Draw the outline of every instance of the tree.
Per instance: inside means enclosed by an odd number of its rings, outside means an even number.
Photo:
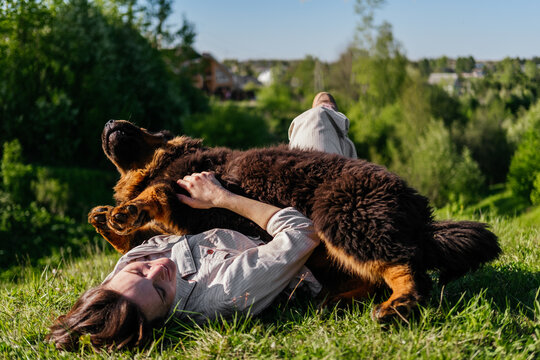
[[[460,152],[452,141],[450,134],[441,122],[432,122],[425,128],[425,133],[417,138],[415,142],[406,143],[404,148],[394,156],[394,162],[391,169],[406,178],[412,185],[429,198],[437,206],[442,206],[447,203],[454,201],[466,204],[476,200],[483,186],[483,177],[476,162],[472,159],[467,149]]]
[[[456,61],[455,70],[456,73],[470,73],[474,68],[476,64],[476,63],[475,59],[471,56],[467,56],[469,57],[458,57]]]
[[[225,146],[237,149],[248,149],[254,147],[260,147],[269,145],[273,139],[269,131],[268,125],[262,116],[250,110],[235,105],[231,103],[220,104],[214,102],[211,112],[207,114],[197,114],[187,119],[184,124],[186,133],[191,136],[204,139],[205,146]]]
[[[534,81],[538,81],[540,78],[540,71],[537,64],[534,62],[530,60],[529,60],[525,62],[524,67],[524,72],[528,79]]]
[[[434,71],[437,72],[450,72],[449,61],[448,57],[447,56],[443,56],[436,59],[435,58],[434,65]]]
[[[519,119],[514,128],[509,129],[512,138],[519,141],[517,148],[511,160],[510,168],[508,174],[508,184],[513,193],[525,199],[538,201],[540,188],[538,178],[540,174],[540,101],[525,114]]]
[[[531,200],[531,195],[536,202],[537,200],[537,178],[540,173],[540,129],[538,126],[529,130],[524,136],[523,140],[519,145],[512,159],[508,175],[508,184],[513,193],[518,196],[529,201]]]
[[[360,86],[361,91],[360,96],[364,102],[380,107],[395,101],[401,92],[407,76],[406,70],[407,60],[402,53],[401,44],[394,38],[391,25],[385,21],[378,25],[374,25],[374,11],[383,4],[384,0],[357,0],[356,11],[361,16],[361,22],[357,29],[357,41],[360,50],[357,58],[353,65],[356,83]]]
[[[359,89],[354,79],[353,65],[357,57],[358,57],[359,49],[353,45],[350,45],[344,52],[340,54],[339,59],[335,62],[329,65],[327,76],[325,78],[325,82],[332,93],[338,95],[342,100],[340,103],[340,107],[344,107],[348,108],[350,106],[346,106],[345,102],[356,102],[359,98]]]
[[[9,0],[3,12],[0,40],[0,47],[3,55],[0,60],[0,141],[18,138],[29,161],[50,164],[93,166],[106,163],[101,150],[99,135],[104,124],[109,118],[128,119],[150,129],[168,128],[173,131],[181,131],[181,119],[193,110],[191,94],[197,93],[186,74],[173,74],[163,59],[162,54],[143,37],[138,28],[119,18],[112,18],[87,0],[73,0],[67,3],[26,0],[20,2]]]

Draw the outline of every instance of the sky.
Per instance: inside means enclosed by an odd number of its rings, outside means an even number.
[[[196,36],[195,49],[200,52],[209,52],[219,60],[230,59],[299,59],[312,55],[324,61],[335,61],[354,39],[355,29],[360,19],[354,10],[356,0],[174,0],[173,13],[170,19],[171,26],[181,23],[183,15],[195,25]],[[392,25],[394,37],[400,41],[407,57],[412,60],[428,57],[433,58],[445,55],[452,58],[472,55],[478,60],[499,60],[507,56],[526,58],[540,55],[540,0],[388,0],[375,14],[375,23],[386,21]]]

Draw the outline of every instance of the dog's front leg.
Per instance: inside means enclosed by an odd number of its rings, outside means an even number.
[[[148,187],[135,198],[121,204],[110,211],[107,221],[110,228],[120,235],[126,235],[138,229],[152,220],[154,220],[166,226],[170,223],[171,215],[171,203],[177,201],[175,192],[171,186],[167,184],[159,184]]]
[[[108,219],[113,208],[112,206],[99,206],[92,209],[88,215],[88,221],[96,230],[106,240],[119,252],[123,254],[144,241],[156,235],[169,233],[155,223],[149,223],[126,235],[119,235],[108,226]]]

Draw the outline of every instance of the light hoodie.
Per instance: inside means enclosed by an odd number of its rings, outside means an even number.
[[[289,147],[310,150],[316,150],[329,153],[333,153],[354,159],[358,158],[354,144],[348,137],[349,123],[349,119],[342,113],[324,106],[320,106],[308,110],[296,117],[292,122],[288,130],[289,142]]]

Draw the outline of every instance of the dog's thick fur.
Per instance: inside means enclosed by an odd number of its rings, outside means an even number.
[[[88,219],[96,228],[119,252],[124,253],[152,235],[163,233],[183,234],[200,232],[217,227],[231,228],[246,233],[264,234],[263,230],[241,217],[223,209],[195,210],[179,202],[175,194],[182,191],[174,181],[194,172],[213,171],[226,188],[252,198],[281,207],[293,206],[313,220],[315,228],[323,242],[310,258],[308,265],[323,285],[330,299],[341,300],[364,297],[384,283],[392,290],[391,298],[374,308],[372,315],[376,320],[383,321],[396,316],[404,316],[429,294],[431,283],[427,270],[439,270],[442,283],[458,277],[497,257],[501,251],[496,236],[486,229],[485,223],[469,222],[434,221],[428,200],[406,184],[404,180],[382,167],[363,160],[354,160],[331,154],[290,149],[285,146],[236,152],[226,148],[207,148],[198,140],[185,137],[174,137],[166,131],[151,133],[126,121],[108,121],[101,136],[104,153],[116,166],[122,176],[115,188],[116,207],[107,206],[93,208]]]

